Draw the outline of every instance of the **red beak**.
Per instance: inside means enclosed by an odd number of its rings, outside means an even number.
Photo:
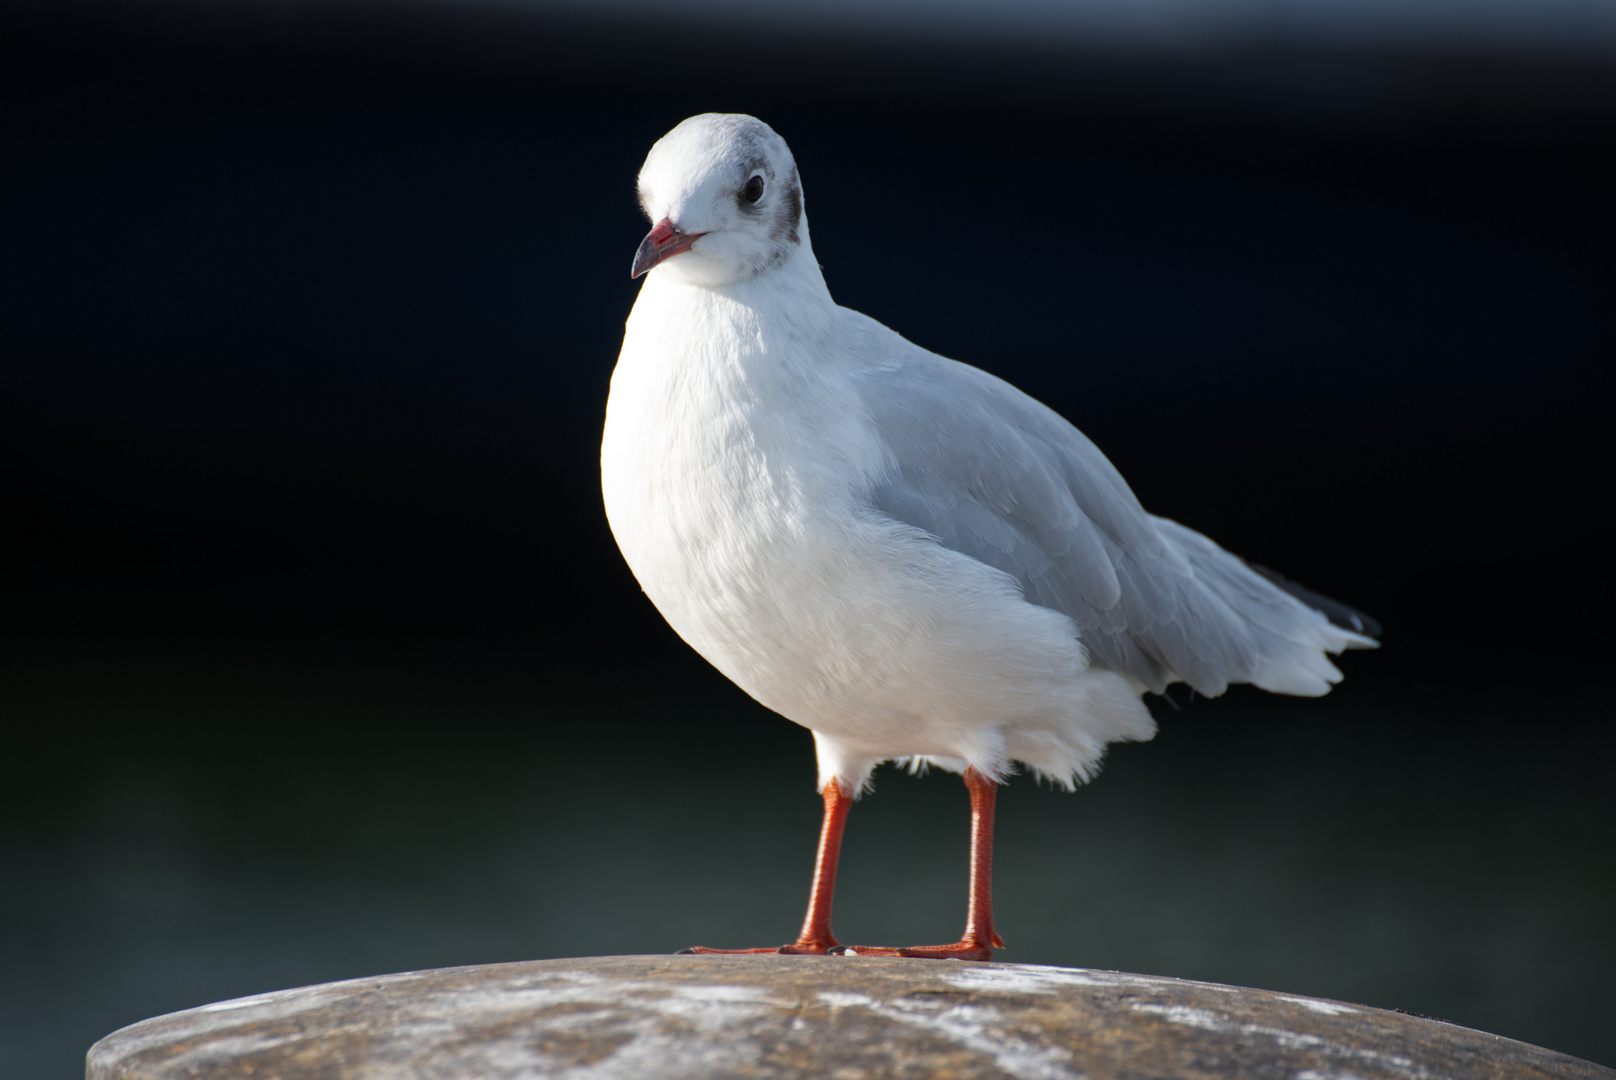
[[[667,217],[656,224],[637,249],[631,269],[631,278],[638,278],[663,261],[686,251],[704,233],[688,234],[678,231]]]

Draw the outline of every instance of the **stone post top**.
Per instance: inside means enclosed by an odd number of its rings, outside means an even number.
[[[1116,972],[1010,964],[875,958],[758,955],[754,956],[629,956],[546,960],[402,973],[285,990],[195,1008],[130,1025],[97,1042],[88,1053],[88,1080],[392,1080],[513,1080],[542,1077],[875,1080],[882,1078],[1123,1080],[1273,1077],[1294,1080],[1457,1080],[1616,1079],[1616,1071],[1556,1052],[1447,1023],[1374,1008],[1262,990]]]

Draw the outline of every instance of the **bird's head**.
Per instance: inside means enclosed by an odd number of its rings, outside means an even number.
[[[682,122],[653,146],[638,176],[640,204],[654,226],[635,254],[630,276],[637,277],[661,265],[661,272],[687,284],[726,285],[779,268],[807,245],[806,222],[800,185],[794,159],[784,140],[765,124],[745,114],[699,114]]]

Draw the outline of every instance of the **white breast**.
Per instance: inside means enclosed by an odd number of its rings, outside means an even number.
[[[603,487],[609,519],[622,551],[643,587],[676,630],[716,666],[774,708],[782,708],[813,682],[830,624],[847,621],[839,606],[868,586],[869,559],[848,555],[858,547],[852,490],[881,466],[873,431],[858,422],[856,402],[837,399],[834,382],[805,358],[825,355],[828,343],[809,326],[764,325],[757,308],[713,290],[666,284],[653,278],[644,287],[629,322],[623,352],[613,378],[602,452]]]

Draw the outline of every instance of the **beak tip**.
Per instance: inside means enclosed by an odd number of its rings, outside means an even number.
[[[641,249],[637,251],[631,266],[630,274],[631,280],[640,278],[649,272],[658,261],[653,252],[649,251],[642,245]]]

